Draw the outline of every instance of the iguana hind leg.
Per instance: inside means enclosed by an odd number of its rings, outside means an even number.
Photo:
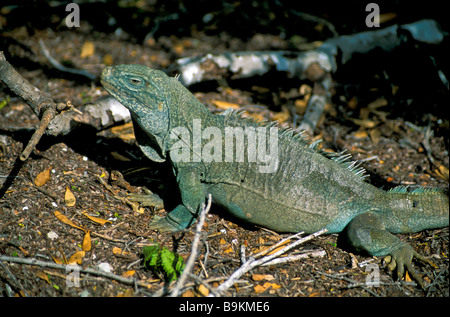
[[[391,271],[397,268],[397,277],[402,278],[405,271],[405,268],[416,281],[423,287],[423,281],[411,264],[413,257],[431,265],[433,264],[424,257],[416,252],[410,245],[402,241],[396,236],[386,230],[380,216],[374,212],[368,212],[356,216],[349,224],[347,230],[347,237],[349,242],[359,251],[364,251],[374,256],[384,256],[388,255],[390,258],[388,267]]]

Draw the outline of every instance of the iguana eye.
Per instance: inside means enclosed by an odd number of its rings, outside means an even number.
[[[141,84],[141,80],[138,78],[130,78],[129,80],[131,84],[137,85]]]

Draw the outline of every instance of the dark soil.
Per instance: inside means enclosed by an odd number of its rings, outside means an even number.
[[[134,139],[123,139],[125,132],[77,130],[65,137],[44,136],[28,160],[23,163],[18,159],[39,121],[27,105],[4,86],[0,86],[0,102],[9,97],[9,102],[0,109],[0,254],[51,262],[56,258],[68,259],[81,248],[84,232],[58,220],[54,211],[59,211],[73,222],[91,231],[92,249],[82,258],[82,268],[96,268],[101,263],[109,263],[115,275],[127,273],[148,287],[128,285],[105,277],[81,273],[80,287],[69,287],[66,282],[67,272],[63,270],[6,262],[0,265],[0,295],[9,296],[152,296],[167,286],[158,274],[143,268],[140,258],[144,246],[159,243],[187,258],[196,229],[174,234],[161,234],[147,228],[154,214],[164,216],[165,211],[146,208],[139,214],[122,200],[131,190],[141,194],[144,186],[163,196],[168,210],[179,198],[168,165],[150,162],[139,150]],[[38,1],[23,7],[3,6],[0,18],[0,48],[17,71],[35,86],[48,93],[58,102],[71,101],[76,107],[90,103],[107,94],[100,84],[54,70],[39,52],[38,40],[42,40],[56,60],[97,75],[109,64],[137,63],[160,69],[168,69],[178,58],[214,52],[289,49],[301,49],[305,43],[324,40],[332,35],[321,23],[303,20],[294,14],[300,8],[275,6],[268,0],[251,6],[240,2],[225,1],[212,4],[206,1],[191,1],[197,6],[182,5],[180,1],[140,1],[140,5],[118,8],[116,3],[91,3],[81,7],[82,19],[80,28],[68,29],[64,24],[65,12]],[[371,175],[367,181],[384,190],[399,185],[420,185],[448,190],[448,95],[429,56],[433,56],[438,66],[449,40],[441,47],[430,47],[396,51],[380,60],[375,56],[364,56],[332,76],[336,84],[333,101],[314,133],[323,139],[323,147],[335,151],[348,150]],[[424,291],[413,282],[397,281],[395,275],[382,267],[382,259],[354,253],[337,234],[321,236],[302,246],[298,250],[326,250],[326,256],[299,260],[291,263],[255,268],[226,293],[230,296],[318,296],[349,297],[384,296],[449,297],[448,228],[398,235],[436,264],[436,269],[416,262],[414,266],[428,286]],[[193,273],[215,287],[240,267],[239,247],[245,244],[248,255],[287,237],[239,222],[213,207],[204,226],[205,237]],[[242,80],[228,80],[198,84],[190,90],[214,112],[219,111],[212,101],[221,100],[244,106],[255,105],[249,113],[269,119],[278,118],[294,127],[300,122],[292,116],[303,98],[298,91],[299,86],[312,84],[286,78],[281,80],[264,77]],[[350,22],[349,15],[364,21],[366,13],[360,5],[339,14],[332,6],[322,9],[310,4],[309,13],[329,20],[341,35],[367,30],[360,23]],[[386,24],[407,23],[426,17],[428,13],[407,12],[398,2],[387,10],[399,16]],[[368,272],[356,263],[371,260],[380,267],[381,286],[368,288],[365,283]],[[183,294],[187,296],[205,296],[198,280],[190,279]],[[81,48],[86,41],[92,41],[96,50],[87,57],[80,58]],[[50,168],[50,180],[42,186],[35,186],[35,177]],[[102,226],[93,222],[83,215],[84,211],[111,222]],[[77,203],[69,208],[64,199],[67,187],[74,195]],[[374,111],[368,105],[380,97],[388,103]],[[111,182],[110,175],[119,171],[127,182]],[[17,20],[30,12],[34,18]],[[429,151],[423,146],[427,137],[430,145]],[[258,274],[267,276],[257,281]],[[110,187],[99,181],[100,176]]]

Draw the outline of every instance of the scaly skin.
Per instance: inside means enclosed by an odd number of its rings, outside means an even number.
[[[288,129],[273,128],[271,124],[255,122],[228,111],[225,115],[213,115],[175,78],[170,78],[162,72],[140,65],[120,65],[108,67],[102,72],[102,84],[109,93],[130,110],[138,143],[145,155],[157,163],[170,159],[181,194],[181,203],[164,218],[154,219],[149,227],[162,231],[174,231],[186,228],[194,223],[201,206],[208,194],[212,194],[213,202],[240,219],[281,232],[304,232],[311,233],[327,227],[329,233],[346,231],[348,240],[356,249],[375,256],[391,255],[390,269],[397,267],[398,276],[402,277],[405,267],[422,286],[421,278],[410,265],[413,258],[429,262],[392,233],[413,232],[425,229],[449,226],[448,195],[436,190],[419,189],[409,193],[401,187],[385,192],[363,181],[362,170],[348,161],[346,156],[327,154],[317,150],[298,133]],[[266,145],[269,149],[269,133],[275,131],[278,151],[270,154],[267,160],[256,161],[251,159],[252,147],[257,139],[244,138],[240,144],[237,138],[232,138],[232,156],[228,157],[219,151],[215,161],[208,154],[216,154],[216,147],[211,148],[212,141],[218,140],[211,130],[204,130],[212,127],[224,134],[233,129],[257,129],[263,127],[268,138],[257,146]],[[208,131],[207,136],[200,139],[200,143],[187,139],[180,133],[174,138],[171,133],[181,126],[192,137],[197,131]],[[178,160],[180,145],[187,147],[189,160]],[[238,160],[237,150],[243,150],[243,160]],[[219,144],[223,150],[227,145],[224,137]],[[261,166],[270,167],[271,171],[261,172]]]

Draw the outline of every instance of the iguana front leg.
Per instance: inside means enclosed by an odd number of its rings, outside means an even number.
[[[396,236],[387,231],[379,215],[374,212],[368,212],[357,216],[350,222],[347,231],[347,237],[350,243],[359,251],[365,251],[371,255],[376,256],[384,256],[389,255],[390,258],[388,267],[391,271],[397,268],[397,277],[401,278],[404,273],[405,267],[412,277],[423,287],[423,281],[417,272],[413,268],[411,264],[413,257],[431,265],[432,263],[414,250],[410,245],[402,241]]]
[[[201,204],[205,200],[205,196],[199,177],[195,168],[181,168],[177,176],[177,181],[181,195],[182,203],[168,213],[166,217],[162,218],[157,217],[150,223],[149,228],[161,231],[162,232],[171,232],[181,230],[187,228],[194,223],[198,215]]]

